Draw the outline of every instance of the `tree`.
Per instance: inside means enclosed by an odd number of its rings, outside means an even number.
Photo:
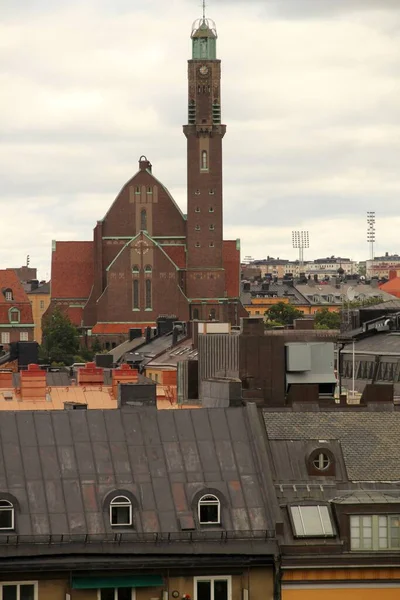
[[[278,302],[269,309],[265,313],[267,317],[268,321],[274,321],[278,324],[285,325],[291,325],[295,319],[303,317],[303,312],[295,308],[293,305],[282,302]]]
[[[74,356],[78,354],[79,348],[79,334],[77,329],[71,322],[68,316],[56,307],[54,311],[43,320],[43,341],[40,350],[41,358],[49,364],[56,363],[63,363],[69,365],[73,363]]]
[[[317,311],[315,315],[315,329],[340,329],[340,325],[341,321],[340,313],[336,312],[329,312],[328,308],[324,308]]]

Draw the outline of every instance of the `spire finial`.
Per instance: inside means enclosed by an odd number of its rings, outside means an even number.
[[[205,20],[206,8],[206,0],[203,0],[203,20]]]

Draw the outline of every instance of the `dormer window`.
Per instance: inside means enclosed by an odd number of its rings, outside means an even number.
[[[328,506],[315,504],[316,505],[293,505],[289,507],[289,511],[291,519],[293,531],[295,537],[333,537],[335,533],[333,528],[332,521]]]
[[[317,470],[322,471],[326,470],[329,466],[330,464],[330,460],[329,456],[325,453],[323,452],[318,453],[312,461],[314,466]]]
[[[306,458],[308,474],[312,476],[334,476],[336,471],[335,464],[335,458],[332,452],[326,448],[317,448]]]
[[[110,505],[110,523],[112,527],[127,527],[132,526],[132,504],[130,500],[125,496],[117,496],[111,500]]]
[[[5,300],[8,301],[13,301],[13,294],[11,289],[9,289],[4,291]]]
[[[350,515],[350,528],[351,550],[356,551],[365,551],[400,550],[400,515]]]
[[[220,524],[221,521],[220,516],[220,502],[218,498],[214,495],[209,494],[201,497],[198,503],[198,516],[200,525],[215,524]]]
[[[12,503],[7,500],[0,500],[0,530],[14,530],[14,507]]]
[[[16,308],[11,308],[9,311],[9,319],[10,323],[19,323],[20,321],[20,311]]]

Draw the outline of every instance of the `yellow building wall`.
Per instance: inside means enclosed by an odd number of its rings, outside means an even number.
[[[282,600],[366,600],[399,600],[400,596],[400,584],[395,588],[383,588],[378,585],[370,588],[366,587],[355,588],[357,587],[330,589],[325,588],[315,589],[283,589],[281,596]]]
[[[34,340],[40,344],[42,341],[42,317],[45,312],[50,304],[50,294],[29,294],[28,292],[28,297],[32,306],[33,320],[35,325],[34,332]]]
[[[243,600],[243,589],[248,590],[248,600],[273,600],[274,577],[272,568],[263,567],[246,570],[241,575],[232,575],[232,593],[231,600]],[[97,590],[70,590],[69,585],[69,578],[50,580],[39,580],[34,576],[30,576],[24,573],[24,576],[2,577],[2,581],[22,583],[24,579],[30,582],[38,581],[38,600],[65,600],[67,592],[72,600],[98,600]],[[165,588],[157,587],[136,588],[136,600],[151,600],[156,599],[163,600],[163,590],[168,590],[168,600],[173,600],[172,591],[179,591],[179,600],[187,593],[193,600],[195,595],[194,585],[195,577],[191,576],[165,578]],[[229,576],[229,572],[220,572],[220,576]],[[207,576],[206,570],[203,576]]]
[[[398,600],[400,596],[400,585],[398,581],[400,577],[400,569],[379,568],[375,569],[360,569],[339,569],[331,570],[327,569],[315,570],[311,569],[303,571],[288,571],[284,573],[282,585],[282,600],[339,600]],[[397,587],[386,587],[391,584]]]

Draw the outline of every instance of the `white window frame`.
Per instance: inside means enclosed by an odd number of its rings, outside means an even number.
[[[205,494],[198,500],[198,519],[200,525],[221,525],[221,504],[219,498],[213,494]],[[217,516],[218,521],[201,521],[201,506],[213,505],[212,506],[217,505],[218,509]],[[216,500],[209,501],[205,500],[207,498],[212,498]]]
[[[195,577],[193,578],[194,582],[194,600],[198,600],[197,593],[197,582],[202,581],[208,581],[213,584],[216,581],[222,580],[227,581],[228,585],[227,587],[228,589],[227,600],[231,600],[232,596],[232,576],[211,576],[209,577],[205,576]],[[211,585],[211,591],[210,600],[214,600],[214,587],[215,586]]]
[[[13,301],[13,296],[12,291],[8,291],[10,290],[6,291],[5,292],[5,297],[6,301]]]
[[[38,582],[36,581],[3,581],[0,585],[0,600],[2,600],[3,596],[3,587],[6,586],[16,586],[17,588],[17,600],[20,600],[20,586],[23,585],[33,585],[34,587],[34,600],[38,600]]]
[[[7,505],[5,506],[0,506],[0,512],[11,511],[11,526],[9,527],[0,527],[0,531],[9,531],[14,530],[15,520],[15,509],[13,503],[8,500],[4,499],[0,497],[0,502],[7,503]]]
[[[10,332],[1,332],[1,343],[4,344],[10,344]]]
[[[29,336],[28,332],[26,332],[22,331],[21,333],[20,331],[20,341],[29,341]]]
[[[110,503],[109,511],[110,521],[110,525],[113,527],[128,527],[132,526],[133,522],[133,516],[132,503],[130,499],[123,495],[119,495],[112,499]],[[112,508],[120,508],[125,508],[129,507],[129,523],[113,523],[112,516]],[[124,499],[124,501],[118,501],[119,499]]]
[[[136,588],[132,587],[131,590],[131,600],[136,600]],[[119,588],[112,588],[110,589],[114,589],[114,600],[118,600],[118,596],[117,593]],[[101,600],[101,593],[102,589],[98,589],[97,592],[97,600]]]
[[[331,538],[336,536],[336,534],[332,517],[329,507],[324,504],[293,504],[288,507],[289,509],[293,532],[295,538]],[[303,518],[302,509],[306,508],[315,508],[318,514],[321,527],[321,533],[308,532]],[[325,530],[324,519],[322,515],[321,508],[326,511],[332,531]],[[298,516],[303,532],[297,531],[296,528],[296,521],[297,515],[293,514],[298,509]]]

